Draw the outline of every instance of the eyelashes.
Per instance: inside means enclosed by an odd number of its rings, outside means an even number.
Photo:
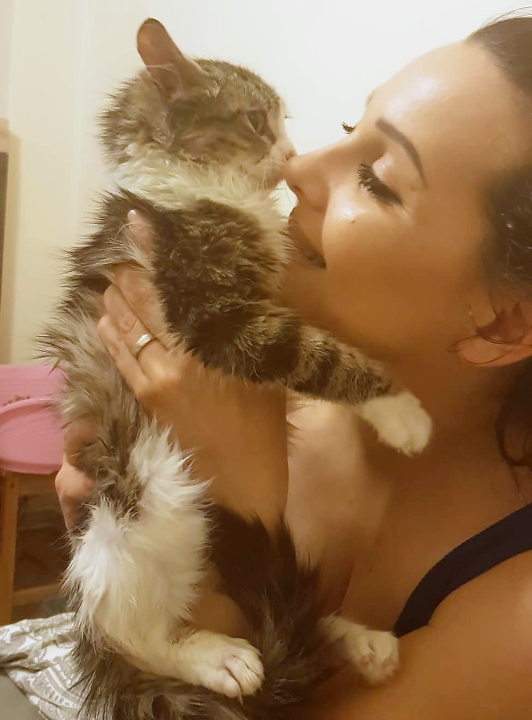
[[[357,173],[360,186],[362,187],[378,200],[389,205],[393,204],[402,205],[402,201],[398,194],[378,178],[369,164],[365,163],[361,163],[357,169]],[[347,135],[352,134],[356,129],[358,125],[352,125],[342,122],[342,128]]]
[[[375,174],[371,166],[365,163],[361,163],[357,171],[359,181],[360,185],[372,195],[385,204],[396,204],[401,205],[401,199],[393,190],[379,179]]]

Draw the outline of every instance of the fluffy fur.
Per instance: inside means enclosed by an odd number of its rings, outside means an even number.
[[[281,381],[294,390],[358,405],[372,398],[365,415],[378,429],[379,399],[387,416],[395,410],[381,366],[315,328],[304,326],[295,315],[275,302],[288,254],[283,222],[270,192],[281,177],[291,145],[284,132],[281,102],[273,90],[252,72],[223,62],[189,59],[182,55],[159,23],[149,19],[139,31],[138,47],[147,69],[117,92],[103,118],[102,136],[107,156],[117,169],[117,190],[103,198],[98,229],[91,238],[70,253],[66,294],[42,340],[43,354],[66,370],[66,383],[60,405],[65,422],[90,419],[97,430],[95,439],[81,450],[78,464],[95,482],[94,492],[72,537],[72,557],[65,582],[77,617],[77,657],[86,692],[86,716],[134,720],[205,717],[217,719],[282,717],[287,706],[302,699],[328,670],[331,645],[345,638],[342,653],[372,681],[382,680],[397,666],[396,640],[337,618],[321,623],[315,572],[298,562],[289,532],[282,522],[271,537],[258,522],[249,522],[205,504],[206,488],[194,480],[178,447],[148,419],[101,346],[95,330],[102,292],[116,263],[132,262],[145,271],[159,291],[172,340],[197,355],[203,363],[254,382]],[[191,628],[189,615],[208,560],[216,563],[225,593],[241,606],[249,625],[249,642]],[[413,396],[402,393],[403,423],[389,423],[380,435],[405,451],[421,449],[428,438],[431,424]],[[127,212],[135,207],[150,219],[156,240],[150,253],[135,246],[127,232]]]

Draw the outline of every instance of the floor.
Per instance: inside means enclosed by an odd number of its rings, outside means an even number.
[[[16,589],[57,582],[66,567],[67,561],[67,548],[64,523],[55,492],[38,496],[20,499],[17,533],[15,584]],[[14,608],[12,620],[14,622],[23,618],[48,616],[64,610],[64,599],[60,597],[46,600],[41,603]]]

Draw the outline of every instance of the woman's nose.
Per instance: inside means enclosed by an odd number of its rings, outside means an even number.
[[[299,200],[303,200],[309,204],[317,211],[323,211],[327,201],[327,182],[325,157],[323,157],[323,150],[302,155],[295,155],[290,158],[287,164],[285,178],[288,185],[295,194]]]

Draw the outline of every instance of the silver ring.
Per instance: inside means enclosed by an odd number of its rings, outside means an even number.
[[[151,342],[156,339],[151,333],[147,332],[139,337],[136,341],[135,345],[133,349],[133,355],[137,359],[139,354],[144,347]]]

